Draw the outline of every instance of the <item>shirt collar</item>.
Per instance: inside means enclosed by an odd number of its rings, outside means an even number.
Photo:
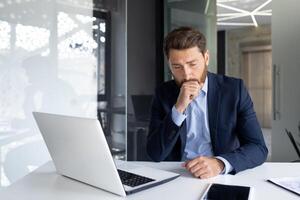
[[[208,86],[208,77],[206,76],[204,84],[201,90],[206,94],[207,94]]]

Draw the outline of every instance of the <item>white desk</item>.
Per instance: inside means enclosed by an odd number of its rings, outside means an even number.
[[[179,162],[165,162],[159,163],[137,162],[131,162],[128,164],[140,164],[176,172],[182,174],[179,178],[167,183],[129,196],[124,198],[118,196],[62,176],[56,174],[52,161],[43,166],[7,188],[0,191],[0,199],[11,200],[63,200],[89,200],[120,199],[141,199],[145,200],[170,199],[186,199],[188,200],[199,199],[208,184],[212,182],[228,184],[244,185],[254,187],[254,192],[253,199],[257,200],[262,199],[299,199],[299,196],[278,187],[265,181],[267,179],[271,177],[300,176],[300,163],[266,163],[259,167],[241,172],[236,175],[222,175],[209,179],[203,180],[194,178],[181,167]]]

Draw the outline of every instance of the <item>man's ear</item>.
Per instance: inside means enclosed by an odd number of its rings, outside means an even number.
[[[209,64],[209,52],[207,49],[204,55],[205,63],[207,67]]]

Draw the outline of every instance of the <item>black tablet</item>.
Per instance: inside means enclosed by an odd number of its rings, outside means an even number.
[[[218,184],[214,183],[209,185],[201,199],[204,200],[250,200],[251,198],[252,192],[252,188],[248,186],[244,186],[230,185]]]

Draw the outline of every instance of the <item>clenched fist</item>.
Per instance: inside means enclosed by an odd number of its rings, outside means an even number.
[[[198,80],[194,79],[186,81],[181,85],[181,86],[179,95],[176,102],[175,107],[180,113],[183,113],[188,106],[192,101],[193,99],[197,97],[200,91],[203,86],[203,83],[199,83]]]
[[[200,156],[184,163],[183,166],[184,167],[196,177],[199,178],[203,179],[212,177],[216,176],[222,172],[225,166],[223,162],[217,158],[211,157]]]

